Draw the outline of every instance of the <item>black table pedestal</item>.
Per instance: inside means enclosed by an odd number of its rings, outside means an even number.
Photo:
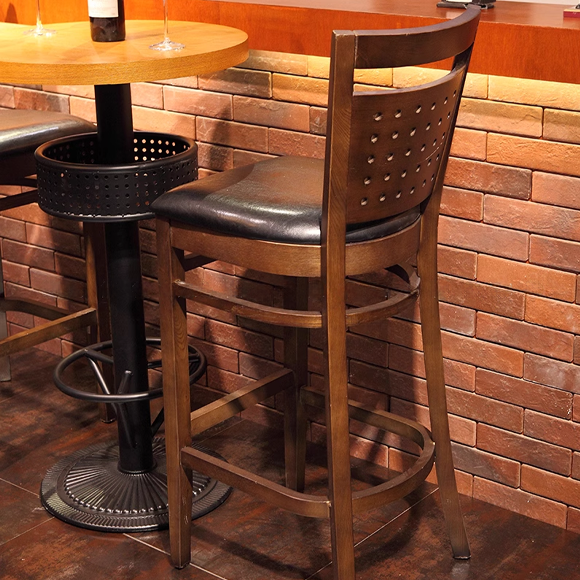
[[[47,212],[64,217],[105,222],[105,229],[112,342],[112,358],[102,353],[102,344],[86,348],[79,355],[87,356],[103,392],[98,395],[77,392],[62,383],[57,366],[55,381],[61,390],[79,398],[112,403],[117,411],[118,443],[97,445],[80,451],[61,461],[49,470],[41,488],[41,501],[50,513],[69,523],[91,529],[120,532],[160,529],[168,526],[166,472],[163,440],[152,438],[158,424],[152,430],[149,402],[153,396],[149,390],[141,270],[138,220],[152,215],[147,206],[159,192],[165,167],[159,158],[167,154],[168,164],[180,157],[169,150],[179,138],[146,139],[136,150],[131,118],[130,85],[95,86],[97,118],[97,163],[87,169],[86,162],[78,164],[84,174],[71,178],[66,172],[73,173],[65,160],[51,174],[48,169],[45,176],[39,160],[39,203]],[[198,517],[220,505],[229,496],[230,488],[195,472],[193,478],[194,493],[193,518]],[[82,199],[92,194],[85,193],[85,177],[94,198],[88,205],[78,205],[77,215],[70,213],[66,204],[53,207],[51,197],[55,181],[63,177],[65,188],[70,188],[70,182],[83,184]],[[188,177],[187,159],[172,168],[166,180],[173,186],[180,184],[176,179],[180,168],[185,167],[181,182]],[[98,365],[110,363],[114,365],[114,386],[106,385]],[[137,149],[144,152],[141,160],[156,159],[150,169],[134,168]],[[131,192],[130,182],[140,171],[149,181],[135,183]],[[122,208],[121,215],[109,215],[117,207]],[[42,187],[45,181],[48,193],[43,197]],[[47,159],[46,164],[54,169],[55,162]],[[96,207],[95,215],[85,215]],[[66,359],[77,360],[75,353]],[[59,144],[53,148],[59,156]],[[99,217],[99,211],[110,213]],[[126,174],[118,173],[126,167]]]

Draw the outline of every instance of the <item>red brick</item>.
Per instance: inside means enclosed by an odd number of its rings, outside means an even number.
[[[391,398],[390,412],[395,414],[418,422],[429,429],[431,428],[431,422],[428,408],[420,405],[394,398]],[[475,446],[476,442],[476,422],[451,414],[449,416],[449,426],[451,439],[456,442],[469,446]]]
[[[478,281],[522,291],[531,294],[536,294],[570,302],[574,302],[576,291],[576,277],[573,273],[560,272],[534,265],[520,263],[490,256],[480,255],[478,259]]]
[[[263,378],[281,369],[281,365],[271,360],[267,360],[253,356],[242,352],[239,356],[240,375],[241,374],[255,380]]]
[[[248,279],[240,278],[209,269],[205,269],[204,274],[204,285],[205,289],[210,290],[229,295],[236,295],[243,299],[253,300],[260,303],[268,305],[273,305],[273,291],[272,287]]]
[[[77,256],[82,256],[80,236],[68,232],[64,232],[41,226],[32,224],[26,224],[26,233],[28,243],[46,248],[53,249],[69,254]]]
[[[369,461],[379,465],[386,466],[388,465],[388,456],[389,452],[388,448],[376,442],[351,436],[350,443],[350,452],[351,456],[365,461]]]
[[[348,398],[357,401],[374,409],[387,410],[388,402],[389,397],[384,394],[349,385],[348,392]],[[350,431],[352,435],[356,435],[355,440],[361,439],[386,444],[389,438],[389,434],[379,428],[357,421],[352,421],[350,427]],[[318,423],[325,423],[322,410],[318,409],[313,413],[309,410],[308,417]],[[387,448],[382,445],[376,447],[381,447],[384,451]],[[351,455],[353,450],[351,445]],[[385,465],[389,462],[385,461]]]
[[[158,284],[156,279],[153,279],[143,276],[142,282],[143,288],[143,296],[145,299],[158,302],[159,300],[159,289]]]
[[[551,388],[532,382],[492,372],[482,369],[476,369],[476,392],[481,395],[545,413],[567,419],[571,418],[573,401],[571,393]]]
[[[274,99],[278,100],[322,106],[326,106],[328,102],[328,80],[324,79],[302,77],[296,76],[277,74],[273,74],[272,83],[272,94]]]
[[[571,474],[574,479],[579,479],[580,481],[580,453],[576,452],[573,453],[572,466],[572,474]]]
[[[220,392],[230,393],[250,383],[251,380],[241,375],[222,370],[213,366],[208,365],[207,370],[207,386]]]
[[[401,347],[397,345],[390,345],[389,352],[389,368],[425,379],[424,358],[422,352]],[[444,368],[446,384],[466,390],[474,391],[475,387],[475,367],[455,361],[444,359]]]
[[[524,169],[508,167],[464,159],[450,158],[445,177],[445,185],[500,195],[512,198],[529,199],[531,192],[531,171]]]
[[[15,108],[20,109],[51,111],[69,113],[69,97],[65,95],[52,94],[20,87],[14,87],[14,104]]]
[[[533,411],[526,410],[524,421],[524,434],[531,437],[566,448],[580,451],[580,424],[567,420],[553,417]]]
[[[464,97],[461,102],[458,118],[458,125],[489,131],[511,134],[523,135],[533,137],[541,137],[542,133],[543,108],[535,106],[525,106],[517,104],[506,103],[485,99],[470,99]]]
[[[2,216],[16,219],[25,222],[29,222],[49,226],[53,220],[48,214],[41,210],[37,204],[33,203],[3,211]]]
[[[515,432],[521,432],[523,428],[523,422],[524,414],[523,410],[519,407],[492,399],[473,393],[448,387],[446,388],[449,412],[464,417],[480,422],[483,422]]]
[[[499,429],[480,423],[477,428],[477,447],[482,450],[526,464],[567,476],[570,475],[572,460],[572,452],[568,449],[545,443],[524,436]]]
[[[207,359],[209,366],[215,367],[221,370],[227,371],[235,374],[239,374],[239,357],[240,353],[236,350],[218,345],[214,343],[194,338],[190,340],[190,344],[202,350]],[[189,321],[190,316],[188,316]]]
[[[0,217],[0,232],[2,232],[2,237],[22,242],[26,242],[26,225],[22,222],[14,219],[10,219],[5,217]]]
[[[387,366],[389,354],[389,344],[385,342],[368,338],[364,336],[351,333],[347,333],[347,354],[349,358],[353,358],[362,361],[379,366]]]
[[[573,506],[580,507],[580,481],[575,480],[525,465],[522,465],[522,479],[521,486],[523,490],[557,501]]]
[[[352,328],[352,332],[396,344],[417,350],[422,350],[422,343],[421,330],[419,325],[408,321],[395,318],[391,318],[386,321],[378,323],[377,322],[361,324]]]
[[[455,468],[480,477],[508,485],[512,487],[519,487],[520,479],[520,464],[514,461],[493,455],[474,448],[453,443],[453,455]]]
[[[325,154],[325,138],[321,136],[304,133],[299,133],[277,129],[269,129],[269,153],[276,155],[291,155],[312,157],[322,159]]]
[[[440,303],[441,328],[449,331],[468,336],[475,336],[475,326],[476,318],[475,311],[465,308],[444,303]]]
[[[523,353],[513,349],[474,338],[463,337],[446,332],[443,332],[443,353],[444,357],[481,367],[516,376],[523,376]]]
[[[472,280],[476,278],[477,253],[446,246],[438,245],[438,266],[439,272]]]
[[[163,109],[163,87],[158,84],[141,82],[143,83],[135,83],[131,84],[131,100],[134,105],[157,109]]]
[[[194,139],[196,138],[195,116],[162,110],[148,109],[141,107],[133,107],[133,125],[136,130],[177,134]]]
[[[31,286],[41,291],[53,294],[57,296],[72,300],[79,302],[86,303],[86,287],[83,282],[66,278],[55,273],[31,269],[30,274]]]
[[[474,392],[475,388],[475,366],[452,360],[444,359],[444,369],[446,381],[446,384],[465,390]]]
[[[273,359],[273,338],[244,330],[238,327],[212,320],[208,320],[206,324],[206,339],[221,345],[225,346],[266,358]]]
[[[533,139],[490,133],[488,137],[488,161],[512,166],[563,174],[580,175],[580,146],[576,145],[552,142],[543,140]]]
[[[524,306],[526,296],[522,293],[506,289],[448,276],[439,275],[439,297],[441,301],[457,304],[480,311],[484,311],[516,319],[524,319]]]
[[[231,147],[226,147],[200,142],[198,145],[198,162],[200,167],[210,169],[213,171],[222,171],[232,169],[234,165],[234,151]]]
[[[260,99],[238,96],[234,96],[234,120],[240,122],[262,125],[296,131],[307,132],[310,130],[310,121],[309,106],[270,100]]]
[[[54,230],[78,234],[80,236],[82,236],[83,230],[82,222],[79,221],[50,216],[50,221],[49,226]]]
[[[326,135],[327,125],[327,109],[318,107],[310,107],[310,132],[314,134],[321,135]]]
[[[580,305],[571,304],[529,295],[527,298],[525,320],[538,325],[570,332],[576,334],[580,334]]]
[[[96,113],[94,100],[93,100],[71,96],[69,102],[70,114],[80,117],[89,121],[90,122],[96,123]]]
[[[49,270],[55,270],[55,255],[54,251],[9,240],[5,238],[2,242],[2,250],[3,258],[7,260],[17,262],[40,269]]]
[[[451,156],[456,157],[465,158],[484,161],[486,157],[487,141],[487,132],[457,127],[454,133],[451,149]]]
[[[10,298],[26,300],[32,300],[40,302],[47,305],[56,306],[57,301],[55,296],[38,290],[33,288],[29,288],[12,284],[13,283],[5,282],[5,292],[6,298]]]
[[[201,141],[261,152],[268,152],[268,129],[265,127],[261,127],[239,123],[213,119],[202,117],[198,117],[196,123],[197,140]]]
[[[574,364],[579,365],[580,363],[580,337],[576,336],[574,340]]]
[[[573,357],[573,335],[550,329],[485,313],[477,313],[477,338],[535,353],[570,362]]]
[[[580,533],[580,510],[576,509],[570,506],[568,509],[567,530],[572,531],[570,532]]]
[[[485,201],[484,221],[490,224],[537,233],[548,236],[562,238],[569,240],[580,240],[580,211],[526,201],[504,198],[497,196],[488,196]]]
[[[455,476],[458,493],[465,496],[469,497],[473,497],[473,482],[474,478],[473,475],[469,474],[456,470],[455,471]]]
[[[392,448],[389,451],[389,469],[399,473],[403,472],[413,466],[416,461],[417,457],[396,449]],[[433,468],[426,481],[435,485],[436,481],[435,467]]]
[[[205,90],[268,98],[272,96],[272,76],[269,72],[253,70],[235,67],[233,67],[213,73],[199,76],[198,81],[199,88]]]
[[[55,253],[55,271],[61,275],[83,281],[86,281],[86,263],[84,259],[66,255],[59,253]]]
[[[534,172],[532,180],[532,200],[537,202],[571,208],[580,209],[580,178],[565,175],[561,175],[550,173]]]
[[[580,113],[569,111],[562,111],[546,108],[544,111],[544,132],[543,137],[545,139],[563,142],[580,143]]]
[[[4,85],[0,87],[0,106],[3,108],[10,108],[10,109],[15,107],[14,98],[14,87],[12,86]]]
[[[529,252],[528,245],[528,234],[480,223],[457,219],[442,215],[439,220],[439,241],[443,244],[476,251],[482,253],[495,255],[522,261],[527,260]]]
[[[580,368],[576,365],[558,361],[528,353],[526,353],[524,360],[524,377],[528,380],[574,393],[580,393]]]
[[[30,286],[30,270],[28,266],[7,261],[3,262],[3,270],[4,280],[23,286]]]
[[[219,93],[175,87],[164,86],[164,108],[169,111],[173,111],[195,115],[231,120],[233,117],[233,99],[231,95]]]
[[[6,314],[7,321],[14,326],[19,326],[23,328],[30,328],[34,323],[34,317],[31,315],[26,313],[14,311],[8,311]]]
[[[292,54],[270,51],[264,51],[251,49],[247,60],[241,65],[243,68],[287,73],[306,76],[308,72],[308,57],[305,55]]]
[[[442,214],[448,215],[474,221],[481,221],[483,218],[483,202],[484,196],[482,193],[469,190],[449,187],[444,187],[442,193],[441,206],[440,210]]]
[[[569,270],[575,272],[580,272],[580,243],[540,236],[532,235],[530,239],[530,262],[537,264],[560,269]]]
[[[476,477],[474,481],[473,497],[522,515],[564,528],[566,527],[566,506],[543,498],[484,479]]]
[[[68,95],[73,95],[90,99],[94,99],[94,87],[90,85],[48,85],[44,84],[42,87],[43,91]]]
[[[349,380],[352,384],[367,388],[377,392],[381,392],[406,400],[412,401],[426,406],[428,403],[427,397],[426,384],[424,380],[401,373],[396,372],[380,367],[373,366],[368,364],[353,360],[350,365],[350,371]]]
[[[396,345],[390,345],[388,367],[392,369],[423,378],[425,378],[424,358],[422,352],[406,348]]]

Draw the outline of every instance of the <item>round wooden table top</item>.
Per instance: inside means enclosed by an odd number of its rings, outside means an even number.
[[[126,22],[126,41],[105,43],[91,41],[89,22],[59,23],[45,26],[56,31],[56,35],[37,37],[22,34],[30,25],[0,24],[0,81],[7,83],[83,85],[105,85],[170,79],[214,72],[243,62],[248,56],[247,34],[235,28],[212,24],[176,21],[169,21],[169,35],[171,39],[185,45],[184,50],[162,52],[149,49],[150,45],[163,41],[163,20],[135,20]]]

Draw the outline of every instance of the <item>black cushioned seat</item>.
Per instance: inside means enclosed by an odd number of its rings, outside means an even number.
[[[0,155],[20,153],[24,151],[33,151],[39,146],[48,141],[56,138],[79,133],[95,131],[95,125],[83,119],[63,113],[48,111],[24,110],[0,110]]]
[[[19,186],[36,187],[36,164],[34,153],[37,147],[50,140],[71,135],[95,131],[95,125],[85,120],[68,114],[50,111],[22,110],[0,110],[0,186]],[[87,310],[87,315],[83,318],[82,313],[74,321],[61,309],[38,304],[28,300],[4,299],[2,264],[0,256],[0,380],[10,380],[10,369],[7,355],[67,333],[76,328],[94,324],[96,310],[94,305]],[[29,313],[50,321],[7,338],[6,318],[5,312],[12,310]],[[0,198],[0,212],[37,202],[37,190],[33,189],[23,193],[8,195]],[[88,285],[92,284],[94,277],[91,272],[87,272]]]
[[[320,244],[324,174],[324,160],[287,156],[241,167],[222,173],[218,173],[174,189],[158,198],[152,205],[156,214],[204,229],[247,238],[297,244]],[[354,242],[370,240],[387,236],[408,226],[420,217],[419,207],[415,208],[391,218],[369,223],[359,224],[347,231],[347,242]],[[276,190],[272,191],[272,184],[276,184]]]

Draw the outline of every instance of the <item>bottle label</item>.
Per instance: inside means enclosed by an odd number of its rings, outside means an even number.
[[[94,18],[115,18],[119,16],[118,4],[118,0],[88,0],[89,17]]]

